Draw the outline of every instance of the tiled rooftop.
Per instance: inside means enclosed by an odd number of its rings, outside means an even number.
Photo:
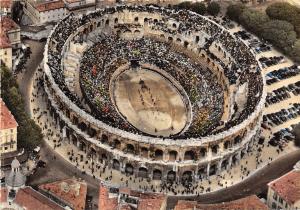
[[[45,12],[51,10],[59,9],[64,8],[65,5],[63,1],[61,0],[57,1],[51,1],[47,2],[39,3],[35,5],[34,5],[36,9],[40,12]]]
[[[268,184],[276,193],[290,205],[295,203],[295,202],[300,200],[300,172],[297,172],[294,170],[273,181]]]
[[[2,16],[0,19],[0,32],[5,33],[11,30],[19,29],[20,27],[10,18],[6,16]]]
[[[26,187],[22,189],[19,189],[16,196],[16,197],[14,201],[17,204],[29,210],[63,210],[64,208],[60,206],[48,198],[38,192],[34,190],[30,187]]]
[[[152,193],[145,193],[137,191],[130,190],[129,188],[119,188],[119,192],[113,195],[112,197],[112,193],[109,192],[109,187],[104,186],[106,185],[101,184],[100,186],[99,195],[99,210],[112,210],[123,209],[125,210],[130,209],[130,204],[129,204],[124,201],[118,201],[118,195],[123,194],[130,196],[136,197],[138,200],[137,209],[140,210],[152,210],[161,209],[166,203],[166,196],[162,194]]]
[[[9,39],[6,34],[7,33],[1,33],[0,31],[0,49],[10,48],[11,46],[10,40]]]
[[[14,117],[8,109],[4,102],[3,101],[1,97],[0,99],[0,128],[1,130],[4,129],[16,128],[18,124],[17,123]]]
[[[253,195],[244,198],[228,202],[221,203],[215,204],[202,204],[198,203],[195,201],[184,201],[182,200],[178,201],[177,205],[176,205],[174,210],[192,210],[196,209],[203,210],[217,210],[215,209],[222,210],[268,210],[268,208],[265,204],[261,202],[257,196]]]
[[[0,8],[11,8],[12,4],[12,1],[10,0],[0,0]]]
[[[74,178],[70,178],[72,179],[68,179],[51,183],[45,184],[40,185],[39,188],[62,200],[70,205],[73,209],[78,210],[83,210],[85,207],[87,191],[87,186],[86,182],[78,180]]]

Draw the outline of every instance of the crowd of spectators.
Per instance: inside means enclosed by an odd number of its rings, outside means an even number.
[[[144,38],[137,40],[125,40],[121,39],[116,36],[105,37],[99,42],[94,45],[88,50],[84,54],[81,61],[81,87],[87,99],[97,111],[97,115],[100,120],[108,121],[113,125],[121,128],[126,129],[131,127],[118,115],[111,100],[109,92],[109,86],[112,75],[118,67],[126,63],[130,64],[133,61],[143,64],[149,64],[155,66],[171,75],[174,79],[180,83],[188,95],[191,103],[194,117],[191,129],[200,134],[215,125],[220,119],[222,115],[224,99],[223,98],[223,91],[221,85],[216,81],[217,79],[211,71],[192,61],[184,53],[176,52],[170,48],[173,48],[169,43],[158,41],[152,39]],[[204,117],[200,115],[204,106],[206,113]]]

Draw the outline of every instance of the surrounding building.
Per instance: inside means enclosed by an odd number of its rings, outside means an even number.
[[[215,204],[202,204],[198,203],[195,201],[188,201],[182,200],[178,201],[177,205],[176,205],[174,210],[192,210],[196,209],[215,210],[215,209],[222,210],[268,210],[268,208],[257,196],[253,195],[240,199],[228,202],[221,203]]]
[[[75,210],[84,210],[85,208],[86,199],[87,191],[87,185],[85,181],[78,180],[74,178],[70,178],[72,179],[68,179],[51,183],[43,184],[39,186],[39,190],[44,194],[46,193],[48,198],[49,196],[54,198],[53,200],[59,201],[58,200],[62,201],[61,205],[63,206],[67,206]]]
[[[9,39],[6,34],[1,32],[0,35],[0,52],[1,64],[3,63],[4,65],[10,69],[12,69],[12,48]]]
[[[99,210],[110,210],[125,209],[148,210],[162,210],[166,209],[167,196],[162,194],[154,193],[144,193],[131,190],[129,188],[125,188],[119,187],[121,188],[108,187],[103,184],[100,184],[99,195],[99,204],[98,206]]]
[[[1,16],[0,21],[0,54],[1,62],[2,62],[10,69],[12,69],[13,63],[13,57],[18,54],[18,50],[21,46],[20,32],[20,28],[10,17],[6,16]]]
[[[17,129],[18,125],[14,117],[9,110],[2,99],[0,97],[0,105],[1,117],[0,122],[1,120],[0,127],[0,143],[1,143],[0,147],[0,151],[2,155],[8,153],[17,151]]]
[[[68,12],[73,12],[77,13],[82,12],[86,12],[90,10],[94,10],[96,6],[96,1],[94,0],[64,0],[66,8]]]
[[[53,183],[43,184],[38,187],[38,191],[30,187],[25,185],[26,179],[22,172],[21,166],[19,161],[15,158],[11,164],[11,171],[8,176],[4,178],[5,180],[5,186],[1,186],[0,191],[0,210],[5,209],[9,209],[22,210],[26,209],[31,210],[76,210],[84,210],[86,201],[87,190],[87,186],[86,182],[73,178],[55,182]]]
[[[11,13],[12,4],[12,0],[0,0],[0,15],[10,15]]]
[[[63,18],[66,14],[65,4],[64,1],[60,0],[52,1],[33,1],[29,0],[25,2],[24,9],[25,14],[28,15],[35,25],[36,24],[43,24],[49,22],[56,22]]]
[[[268,184],[268,190],[267,201],[269,208],[276,210],[279,209],[291,210],[300,209],[300,163],[297,163],[298,167],[277,179],[273,181]]]

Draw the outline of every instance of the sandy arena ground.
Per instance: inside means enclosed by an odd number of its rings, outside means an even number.
[[[173,84],[157,72],[149,70],[143,69],[134,70],[130,69],[120,74],[116,80],[114,90],[114,100],[119,112],[121,113],[123,117],[135,127],[144,132],[152,135],[169,136],[181,132],[185,126],[187,121],[187,112],[182,97]]]

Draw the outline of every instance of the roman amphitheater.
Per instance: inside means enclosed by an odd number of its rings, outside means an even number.
[[[225,28],[209,19],[191,12],[152,6],[117,6],[99,10],[80,16],[70,14],[57,24],[48,38],[44,54],[44,68],[43,79],[48,108],[63,135],[64,141],[84,152],[89,159],[113,171],[117,171],[128,176],[169,183],[178,182],[185,186],[219,174],[237,164],[252,148],[259,136],[262,118],[262,111],[266,98],[264,77],[252,51],[240,40],[231,35]]]

